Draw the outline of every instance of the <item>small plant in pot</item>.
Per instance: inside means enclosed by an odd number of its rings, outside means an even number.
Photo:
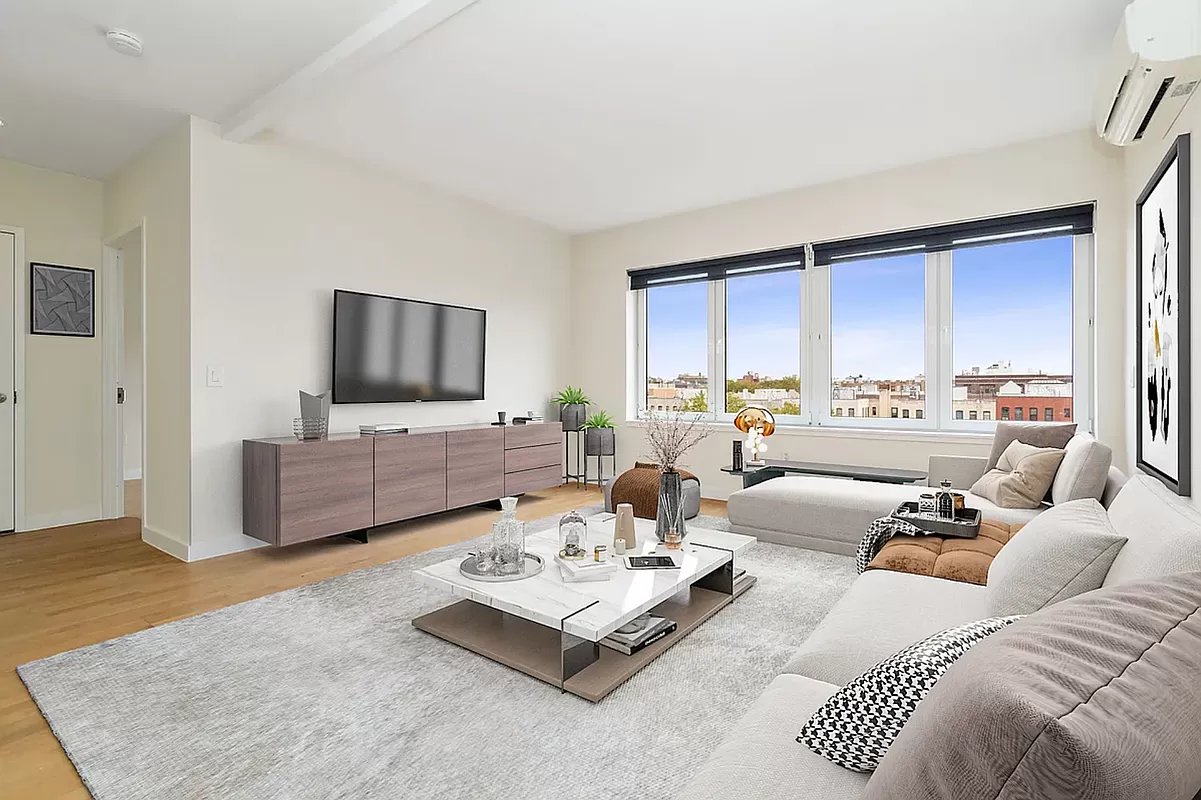
[[[568,385],[555,398],[555,402],[560,405],[560,419],[564,431],[578,431],[583,429],[586,418],[587,405],[591,402],[582,389]]]
[[[611,456],[615,454],[615,434],[612,417],[606,411],[599,411],[589,416],[584,423],[583,428],[585,432],[585,454],[589,456]]]

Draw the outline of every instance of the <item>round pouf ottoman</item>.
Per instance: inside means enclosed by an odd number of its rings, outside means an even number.
[[[635,517],[654,520],[657,516],[660,475],[658,465],[636,462],[634,467],[605,482],[603,488],[606,511],[613,512],[619,503],[631,503]],[[684,517],[689,520],[700,514],[700,480],[690,472],[679,470],[682,478],[683,498],[682,502]]]

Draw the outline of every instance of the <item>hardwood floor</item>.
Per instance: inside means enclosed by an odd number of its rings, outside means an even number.
[[[472,508],[378,529],[367,545],[340,538],[276,549],[265,548],[189,564],[177,560],[141,542],[139,522],[133,518],[85,524],[0,538],[0,799],[88,799],[88,793],[15,672],[16,665],[162,624],[484,534],[497,512],[482,508]],[[572,508],[600,502],[599,490],[568,486],[524,496],[518,515],[527,520],[563,513]],[[703,500],[702,513],[725,516],[725,503]],[[140,495],[128,508],[135,513],[140,506]]]

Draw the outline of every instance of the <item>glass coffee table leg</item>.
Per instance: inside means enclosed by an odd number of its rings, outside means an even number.
[[[578,637],[562,630],[561,635],[561,680],[565,682],[600,659],[600,647],[599,643]]]

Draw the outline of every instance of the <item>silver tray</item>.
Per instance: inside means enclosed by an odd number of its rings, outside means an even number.
[[[526,571],[508,575],[483,574],[477,571],[476,564],[476,556],[472,554],[462,561],[459,566],[460,572],[465,576],[473,580],[484,582],[510,582],[525,579],[539,574],[545,566],[543,559],[537,555],[529,552],[525,553],[526,565]]]

